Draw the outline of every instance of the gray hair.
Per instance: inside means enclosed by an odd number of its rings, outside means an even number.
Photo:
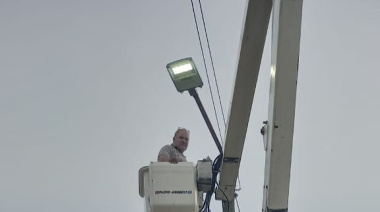
[[[190,132],[188,129],[180,127],[177,127],[179,128],[175,131],[174,136],[174,137],[180,132],[178,131],[185,130],[188,134],[189,136]]]

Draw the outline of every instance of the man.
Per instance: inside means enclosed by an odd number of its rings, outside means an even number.
[[[186,157],[183,153],[185,152],[188,146],[189,138],[189,131],[186,129],[182,128],[178,128],[174,135],[173,139],[173,143],[169,145],[164,145],[166,146],[162,147],[158,155],[158,162],[169,162],[175,164],[179,162],[187,162]]]

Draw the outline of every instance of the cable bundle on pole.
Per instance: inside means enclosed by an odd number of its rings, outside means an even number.
[[[220,153],[215,159],[212,166],[212,182],[210,191],[207,192],[206,195],[202,208],[199,210],[202,212],[211,212],[210,208],[210,204],[211,198],[215,190],[215,189],[217,182],[217,176],[219,172],[222,161],[223,155],[223,153]]]

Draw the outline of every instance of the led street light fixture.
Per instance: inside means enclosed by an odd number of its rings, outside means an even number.
[[[187,58],[186,58],[169,63],[166,67],[178,92],[182,92],[190,89],[203,86],[203,82],[202,81],[195,65],[191,57]]]

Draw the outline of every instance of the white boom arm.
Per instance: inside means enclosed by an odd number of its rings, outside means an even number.
[[[296,100],[296,94],[299,56],[302,12],[302,0],[275,0],[273,6],[273,22],[271,75],[268,122],[267,127],[266,145],[265,176],[264,183],[263,212],[286,212],[288,209],[288,201],[290,177],[293,137]]]
[[[270,91],[269,114],[266,141],[266,153],[263,212],[287,212],[289,189],[293,136],[295,103],[298,67],[300,35],[302,12],[302,0],[273,0],[273,21],[271,81]],[[250,113],[266,35],[272,4],[272,0],[249,0],[247,8],[246,17],[241,43],[239,59],[225,142],[223,163],[221,168],[219,186],[216,197],[225,201],[233,203],[236,184]],[[222,207],[225,212],[233,212],[233,208]]]
[[[241,39],[240,52],[231,104],[224,148],[224,156],[220,174],[219,188],[216,194],[216,198],[226,201],[233,201],[238,173],[247,130],[254,94],[262,56],[272,5],[272,0],[250,0],[247,5],[246,16],[243,32]]]

